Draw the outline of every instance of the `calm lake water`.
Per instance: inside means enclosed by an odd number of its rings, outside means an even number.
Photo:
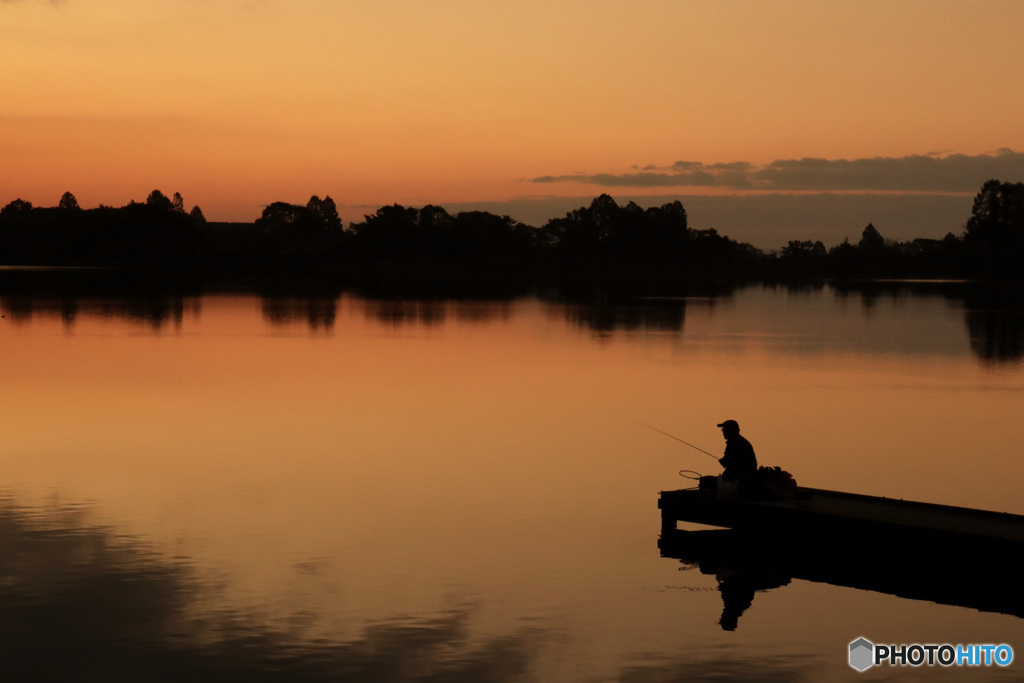
[[[733,631],[722,629],[718,576],[659,553],[658,491],[690,486],[677,471],[720,472],[714,460],[638,423],[646,423],[716,454],[725,447],[715,423],[736,418],[764,465],[780,465],[804,485],[1024,514],[1024,325],[1019,307],[977,296],[965,284],[878,285],[863,289],[746,287],[722,294],[619,301],[596,296],[573,302],[546,294],[500,301],[368,299],[346,294],[314,300],[213,293],[192,298],[0,297],[3,376],[0,397],[0,672],[5,680],[375,681],[1024,680],[1024,618],[798,579],[756,594]],[[1008,643],[1018,656],[1008,669],[876,668],[859,675],[847,665],[847,646],[860,635],[878,643]]]

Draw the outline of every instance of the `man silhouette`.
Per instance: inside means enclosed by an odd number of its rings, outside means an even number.
[[[740,435],[740,428],[736,420],[727,420],[717,425],[721,429],[726,442],[725,454],[719,461],[725,469],[722,475],[722,480],[731,482],[745,482],[751,480],[756,472],[758,467],[754,449],[747,439]]]

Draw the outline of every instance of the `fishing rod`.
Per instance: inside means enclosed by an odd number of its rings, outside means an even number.
[[[719,457],[681,439],[675,436],[640,421],[636,420],[637,423],[642,425],[669,437],[705,454],[713,458],[718,462]]]

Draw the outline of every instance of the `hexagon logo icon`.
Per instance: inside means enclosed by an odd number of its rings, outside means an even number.
[[[849,665],[861,673],[873,665],[874,653],[874,644],[862,637],[861,637],[849,644]]]

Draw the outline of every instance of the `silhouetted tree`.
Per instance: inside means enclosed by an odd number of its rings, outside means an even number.
[[[340,229],[342,225],[335,202],[329,195],[321,199],[317,196],[313,195],[307,204],[307,208],[314,212],[320,219],[322,226],[326,229]]]
[[[265,233],[282,233],[287,232],[294,235],[312,232],[320,228],[320,217],[315,211],[307,207],[278,201],[271,204],[264,208],[260,218],[256,220],[256,225],[262,228]]]
[[[63,195],[58,206],[35,209],[28,202],[16,201],[0,212],[0,259],[13,263],[36,264],[80,264],[84,265],[182,263],[193,262],[206,252],[206,240],[186,214],[173,211],[171,201],[158,191],[153,191],[145,203],[132,202],[121,208],[102,207],[83,211],[69,191]]]
[[[829,261],[836,274],[843,276],[859,276],[872,275],[877,276],[886,273],[896,274],[894,270],[903,257],[901,247],[886,240],[873,224],[869,223],[861,233],[861,237],[856,245],[851,245],[848,239],[829,252]]]
[[[206,219],[202,211],[198,205],[194,205],[189,214],[189,216],[192,221],[198,224],[206,223]]]
[[[353,248],[363,254],[377,257],[518,258],[533,254],[537,246],[537,229],[519,223],[508,216],[498,216],[485,212],[462,212],[453,217],[443,207],[428,205],[420,209],[394,205],[380,208],[375,214],[365,216],[364,222],[351,225],[353,236]]]
[[[48,240],[46,235],[42,234],[37,225],[36,211],[31,203],[20,198],[12,201],[0,210],[0,263],[27,263],[26,255],[31,253]]]
[[[6,215],[10,217],[16,214],[23,214],[32,210],[33,206],[30,202],[19,198],[12,201],[2,209],[0,209],[0,215]]]
[[[296,224],[315,219],[315,214],[307,208],[300,205],[296,205],[285,202],[277,201],[266,206],[261,213],[261,217],[256,221],[256,225],[262,225],[265,229],[271,225]]]
[[[457,213],[451,227],[452,235],[451,242],[457,255],[480,257],[495,257],[516,258],[528,256],[534,253],[537,245],[535,237],[538,233],[536,229],[517,222],[508,216],[499,216],[486,212],[473,211]]]
[[[316,259],[332,258],[338,256],[348,236],[340,228],[340,224],[333,201],[328,198],[322,201],[314,195],[305,206],[281,202],[275,202],[267,206],[256,223],[262,236],[260,249],[265,255],[275,259],[287,259],[305,264]]]
[[[884,239],[874,225],[869,223],[864,229],[860,240],[858,244],[858,248],[870,253],[877,253],[883,251],[886,245]]]
[[[591,205],[567,213],[565,217],[549,221],[542,230],[557,253],[567,256],[605,256],[654,258],[677,257],[683,254],[690,239],[685,209],[678,201],[655,208],[643,209],[633,202],[621,208],[610,195],[603,194],[593,200]]]
[[[76,198],[70,191],[66,191],[61,197],[57,208],[68,210],[80,210],[79,204]]]
[[[605,193],[593,200],[590,207],[582,207],[569,212],[563,218],[550,220],[544,228],[552,237],[556,252],[564,256],[595,256],[601,254],[610,230],[610,221],[618,211],[618,207],[613,198]]]
[[[169,212],[174,210],[174,203],[169,199],[159,190],[153,190],[146,199],[146,206],[156,211],[163,212]]]
[[[427,255],[427,244],[419,228],[419,211],[414,208],[409,208],[396,204],[379,208],[373,215],[365,215],[363,222],[352,226],[357,249],[366,255],[391,257],[420,256]]]
[[[645,216],[648,223],[651,239],[649,243],[656,248],[664,248],[670,250],[680,250],[691,237],[688,225],[688,214],[679,199],[656,208],[652,207],[645,210]]]
[[[1024,183],[1007,183],[993,179],[986,182],[975,198],[971,215],[965,227],[964,244],[975,266],[997,274],[1004,274],[1020,268],[1024,252]]]
[[[653,258],[678,257],[684,252],[688,234],[686,213],[679,201],[659,207],[651,207],[645,210],[635,203],[631,202],[619,210],[612,221],[607,248],[613,255],[647,259]]]
[[[175,192],[172,199],[172,207],[174,211],[181,213],[185,213],[183,198],[179,192]]]
[[[338,227],[342,227],[342,222],[338,212],[336,203],[330,195],[326,195],[323,199],[321,204],[320,213],[322,219],[328,228]]]
[[[896,247],[901,257],[900,272],[917,276],[946,276],[961,275],[963,270],[963,242],[950,232],[941,240],[922,238],[918,238],[905,243],[900,243]]]
[[[827,254],[827,250],[821,241],[815,241],[807,240],[805,241],[789,241],[786,247],[783,248],[781,255],[783,259],[795,264],[807,264],[815,262],[819,262],[825,258]]]

